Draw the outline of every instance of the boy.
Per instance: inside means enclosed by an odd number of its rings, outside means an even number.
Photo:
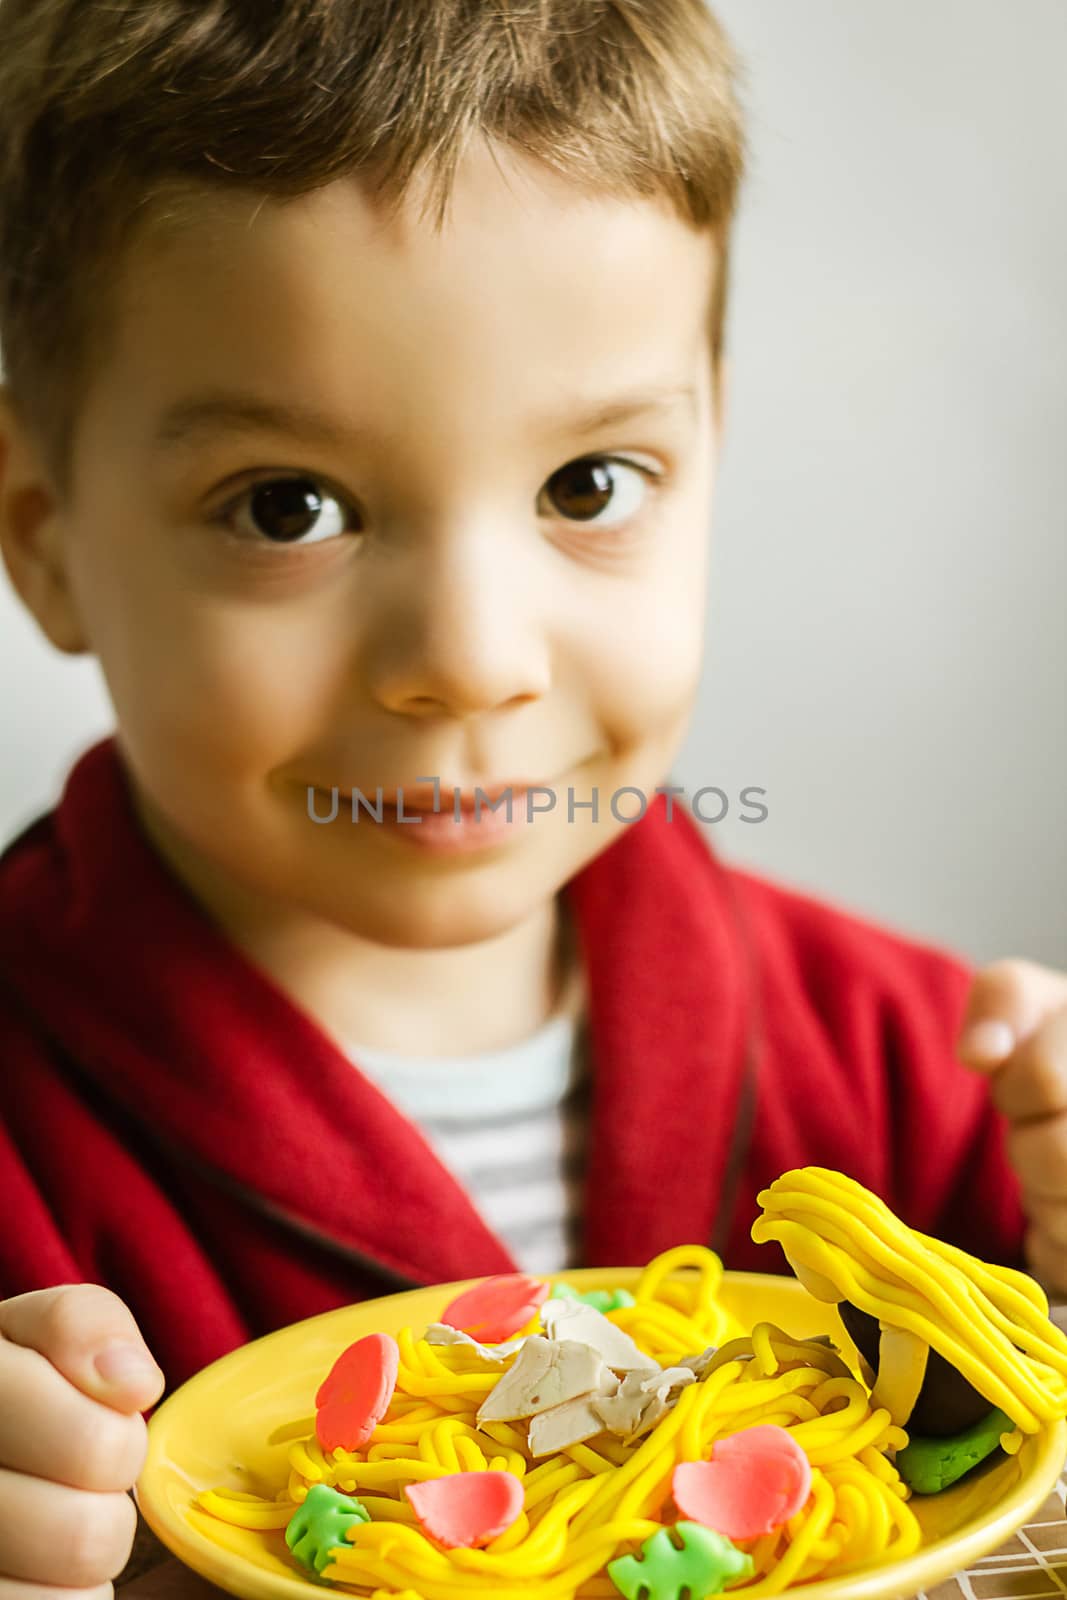
[[[494,7],[350,0],[264,6],[4,0],[0,8],[0,326],[7,376],[0,461],[0,544],[14,586],[53,646],[99,657],[118,730],[75,764],[59,805],[12,841],[0,862],[5,1231],[0,1263],[0,1597],[105,1586],[126,1559],[146,1406],[206,1362],[268,1329],[387,1288],[544,1264],[638,1261],[681,1239],[712,1241],[732,1266],[771,1266],[747,1241],[757,1188],[804,1161],[840,1166],[883,1193],[910,1223],[1002,1260],[1023,1259],[1025,1194],[1032,1265],[1051,1279],[1061,1232],[1064,979],[1014,964],[974,985],[958,961],[720,864],[668,784],[699,680],[709,512],[722,419],[726,258],[743,145],[726,42],[699,0]],[[1011,1148],[1030,1185],[1022,1192],[985,1087],[952,1060],[963,1013],[984,1029],[1001,1109],[1026,1119]],[[478,788],[513,811],[471,810]],[[148,1345],[163,1373],[127,1364]]]

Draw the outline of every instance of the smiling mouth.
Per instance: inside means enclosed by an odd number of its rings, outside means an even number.
[[[409,814],[454,812],[458,806],[461,813],[474,813],[476,809],[484,812],[510,795],[514,800],[531,788],[555,792],[553,784],[539,780],[517,779],[510,782],[464,788],[458,785],[440,784],[436,797],[433,785],[419,784],[401,785],[388,789],[381,785],[381,804],[394,812],[402,802],[404,811]],[[378,787],[349,789],[338,786],[327,788],[317,786],[317,792],[330,797],[335,791],[340,799],[351,802],[353,793],[360,793],[367,805],[378,805]]]

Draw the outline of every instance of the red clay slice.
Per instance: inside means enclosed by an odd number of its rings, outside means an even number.
[[[785,1430],[773,1425],[758,1425],[716,1442],[709,1461],[680,1463],[672,1473],[671,1492],[682,1518],[695,1521],[734,1540],[751,1539],[782,1525],[805,1505],[810,1494],[811,1470],[807,1455]]]
[[[387,1334],[375,1333],[356,1341],[339,1356],[316,1394],[316,1437],[324,1452],[336,1449],[355,1450],[365,1443],[388,1408],[397,1381],[399,1354],[397,1342]]]
[[[524,1274],[505,1274],[493,1276],[475,1285],[452,1301],[440,1317],[441,1322],[470,1334],[484,1344],[505,1341],[524,1327],[548,1296],[550,1285]]]
[[[506,1471],[477,1471],[455,1473],[406,1485],[404,1490],[424,1531],[446,1548],[471,1547],[486,1544],[510,1527],[523,1509],[524,1499],[523,1485],[515,1475]]]

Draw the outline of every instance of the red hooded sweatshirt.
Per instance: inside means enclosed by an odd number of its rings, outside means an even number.
[[[0,1298],[64,1282],[103,1282],[128,1302],[170,1388],[245,1340],[342,1304],[416,1285],[517,1269],[515,1263],[419,1133],[306,1014],[233,945],[152,848],[137,819],[115,737],[94,745],[73,766],[57,808],[33,821],[0,857]],[[730,1268],[785,1271],[779,1248],[750,1242],[758,1190],[787,1168],[811,1163],[841,1169],[880,1194],[907,1223],[996,1261],[1022,1264],[1020,1198],[984,1084],[953,1059],[971,973],[956,958],[721,862],[685,806],[662,794],[564,888],[586,974],[592,1084],[582,1259],[585,1265],[638,1264],[678,1242],[712,1243]]]

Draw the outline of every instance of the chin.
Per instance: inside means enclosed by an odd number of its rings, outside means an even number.
[[[396,886],[383,903],[365,907],[357,924],[350,911],[342,920],[357,935],[394,948],[422,949],[446,949],[481,943],[504,935],[544,904],[545,892],[502,894],[499,883],[495,886],[443,880],[427,889],[425,885]]]

